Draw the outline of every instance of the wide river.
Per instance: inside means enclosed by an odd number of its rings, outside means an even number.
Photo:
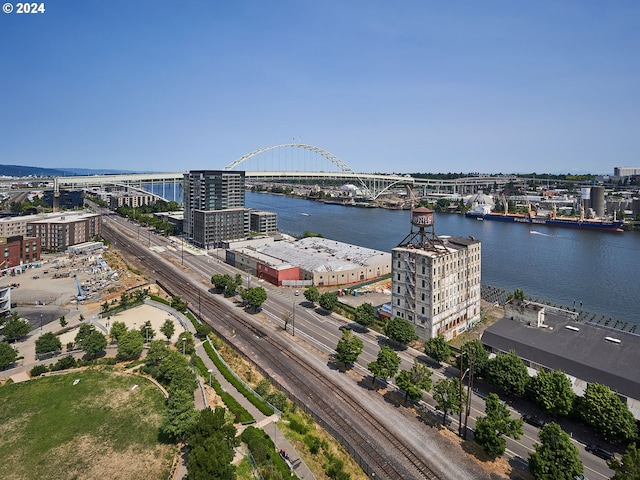
[[[477,220],[454,214],[435,214],[435,234],[442,236],[472,236],[482,242],[482,283],[511,291],[520,288],[528,296],[571,307],[574,301],[586,311],[640,324],[640,231],[600,232],[541,226],[532,227],[518,224]],[[246,192],[246,207],[275,212],[278,217],[278,227],[281,232],[300,237],[307,230],[335,240],[389,252],[410,233],[410,212],[371,208],[349,207],[275,195]]]

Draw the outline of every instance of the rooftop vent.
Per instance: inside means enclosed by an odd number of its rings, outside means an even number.
[[[573,331],[579,331],[579,328],[569,325],[566,325],[565,328]]]
[[[619,344],[622,342],[619,339],[607,336],[605,339],[606,340],[613,343]]]

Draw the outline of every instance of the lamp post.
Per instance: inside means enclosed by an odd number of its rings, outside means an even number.
[[[185,351],[186,345],[186,337],[183,337],[183,355],[186,355]]]
[[[43,315],[41,312],[40,317],[40,334],[42,334],[42,325],[43,319]]]
[[[293,305],[292,324],[292,336],[295,336],[295,314],[296,308],[295,310],[296,304],[295,300],[294,299]]]
[[[146,342],[147,343],[149,343],[149,329],[152,327],[149,325],[145,325]]]
[[[209,377],[209,385],[211,388],[212,380],[212,373],[213,369],[209,368],[211,369],[208,369]]]
[[[276,450],[278,450],[277,445],[277,426],[276,424],[278,420],[278,419],[277,415],[273,420],[274,430],[274,444],[276,448]]]
[[[463,439],[467,439],[467,428],[468,418],[470,413],[471,403],[471,396],[474,374],[474,356],[469,356],[469,373],[467,389],[467,397],[466,402],[465,417],[463,433]]]
[[[463,372],[462,367],[463,369],[463,362],[464,352],[462,352],[460,356],[460,365],[459,372],[460,370],[459,387],[459,436],[463,437],[463,427],[462,416],[463,412],[462,405],[463,383],[464,378],[469,371],[469,367]]]

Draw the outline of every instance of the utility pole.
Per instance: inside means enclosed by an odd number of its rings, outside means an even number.
[[[461,352],[460,356],[459,375],[459,436],[463,437],[462,430],[463,425],[462,420],[462,398],[463,388],[462,384],[464,375],[463,374],[463,360],[464,352]]]
[[[463,435],[463,439],[467,439],[467,430],[468,418],[470,414],[471,402],[471,398],[473,382],[474,370],[474,356],[469,356],[469,374],[467,390],[467,397],[466,402],[465,417]]]
[[[293,306],[292,324],[292,336],[295,336],[295,311],[296,304],[295,306],[295,301],[294,299]]]

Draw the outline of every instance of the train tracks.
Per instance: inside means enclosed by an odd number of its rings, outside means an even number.
[[[182,271],[127,237],[120,231],[107,223],[103,228],[103,235],[118,242],[118,249],[139,259],[147,269],[152,270],[154,276],[174,293],[194,305],[198,305],[205,320],[227,341],[232,338],[237,349],[246,352],[251,351],[251,360],[296,402],[299,407],[307,411],[347,449],[367,474],[374,478],[399,479],[417,479],[438,480],[442,477],[400,439],[395,432],[370,411],[361,401],[362,396],[356,396],[343,389],[339,383],[321,372],[310,362],[303,358],[274,332],[260,326],[231,309],[223,301],[209,294],[202,295],[193,288],[192,280]]]

